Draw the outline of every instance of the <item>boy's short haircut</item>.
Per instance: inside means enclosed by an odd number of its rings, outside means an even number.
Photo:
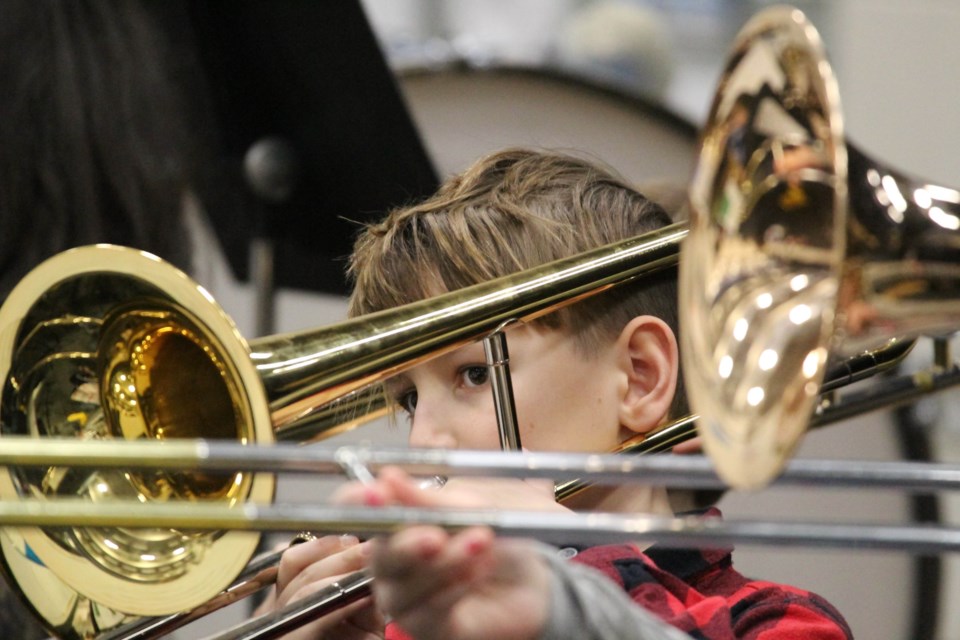
[[[348,272],[354,285],[349,304],[349,315],[357,316],[406,304],[524,270],[667,226],[673,222],[663,208],[643,196],[612,170],[569,154],[509,148],[480,159],[463,173],[448,179],[432,197],[418,204],[393,210],[382,222],[368,225],[357,239]],[[617,287],[536,319],[540,325],[571,332],[583,354],[589,356],[598,346],[616,338],[629,321],[640,314],[659,317],[678,334],[677,281],[675,270],[667,270]],[[688,413],[680,375],[670,417],[680,417]]]

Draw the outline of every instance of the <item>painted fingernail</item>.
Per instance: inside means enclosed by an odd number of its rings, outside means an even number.
[[[369,506],[383,506],[385,502],[381,494],[372,487],[367,487],[364,491],[364,503]]]
[[[487,542],[484,540],[473,540],[468,543],[467,548],[467,552],[471,555],[478,555],[484,552],[487,547]]]

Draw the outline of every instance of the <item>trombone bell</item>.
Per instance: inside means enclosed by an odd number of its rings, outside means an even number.
[[[686,323],[681,336],[683,363],[691,405],[701,417],[700,434],[723,479],[737,488],[756,488],[770,483],[793,452],[812,415],[830,356],[845,356],[876,348],[892,339],[952,331],[960,321],[956,292],[960,283],[960,191],[914,181],[868,158],[844,139],[837,84],[817,32],[799,10],[775,6],[756,15],[739,34],[712,105],[690,189],[691,225],[680,260],[680,307]]]
[[[23,279],[0,309],[0,375],[3,379],[0,435],[105,439],[233,438],[243,443],[272,443],[275,429],[285,435],[321,427],[331,433],[330,403],[432,356],[486,336],[509,319],[532,317],[624,281],[673,267],[685,227],[672,226],[520,273],[388,311],[297,334],[270,336],[246,343],[210,296],[180,271],[143,252],[103,245],[72,250],[49,259]],[[163,615],[191,609],[213,597],[246,567],[259,536],[243,531],[215,532],[196,524],[205,532],[96,527],[5,529],[14,540],[2,545],[4,565],[42,620],[62,638],[89,638],[131,615]],[[273,475],[107,471],[49,467],[39,470],[11,468],[0,470],[0,498],[43,507],[42,499],[73,495],[100,502],[121,498],[135,505],[179,499],[246,505],[272,502]],[[361,405],[382,406],[354,397]]]
[[[251,362],[245,341],[210,296],[175,268],[147,254],[118,247],[97,246],[70,250],[46,261],[20,282],[0,309],[0,375],[3,379],[1,436],[26,435],[38,438],[165,440],[176,438],[221,438],[247,443],[270,443],[274,438],[265,394]],[[62,637],[86,637],[130,615],[162,615],[190,608],[222,591],[246,565],[259,543],[258,533],[91,527],[48,529],[33,527],[2,530],[3,565],[45,622]],[[273,474],[148,471],[48,467],[39,469],[6,467],[0,471],[0,495],[5,500],[82,497],[96,503],[128,499],[131,510],[178,498],[222,503],[271,503],[274,489]]]
[[[722,479],[741,489],[764,486],[781,470],[806,427],[824,375],[845,242],[843,223],[846,213],[846,158],[837,86],[815,30],[800,11],[779,7],[758,14],[741,31],[714,99],[690,189],[691,221],[680,264],[680,307],[686,325],[681,333],[683,363],[691,405],[702,419],[698,429]]]

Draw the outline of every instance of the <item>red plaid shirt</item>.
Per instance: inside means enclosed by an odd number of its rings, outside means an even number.
[[[650,548],[644,554],[630,544],[587,548],[573,560],[596,568],[620,585],[635,601],[674,626],[701,640],[852,640],[852,633],[840,613],[820,596],[798,588],[766,581],[748,579],[733,569],[730,550]]]
[[[852,633],[840,613],[828,602],[816,594],[790,586],[746,578],[732,567],[731,549],[679,549],[651,547],[642,553],[632,544],[591,547],[583,550],[572,560],[596,568],[622,587],[635,602],[699,640],[852,640]],[[386,640],[408,640],[406,636],[394,625],[387,626]]]

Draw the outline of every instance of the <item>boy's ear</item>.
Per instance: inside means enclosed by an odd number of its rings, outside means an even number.
[[[679,363],[679,356],[676,336],[666,323],[654,316],[638,316],[629,322],[620,334],[617,344],[620,351],[618,358],[622,371],[626,376],[626,386],[621,397],[619,414],[621,425],[637,433],[647,433],[659,425],[667,416],[676,392]]]

